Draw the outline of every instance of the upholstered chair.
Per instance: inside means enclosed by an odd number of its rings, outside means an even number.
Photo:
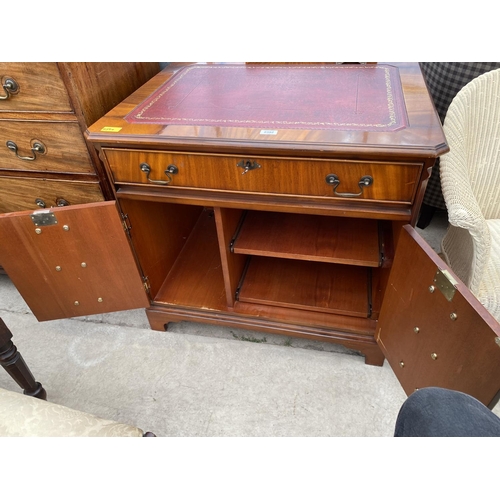
[[[93,415],[72,409],[40,399],[0,388],[0,437],[133,437],[154,436],[150,433],[145,433],[140,429],[134,426],[100,418]]]

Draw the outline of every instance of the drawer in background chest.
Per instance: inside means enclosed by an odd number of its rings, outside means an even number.
[[[37,112],[72,112],[68,94],[56,63],[0,63],[0,96],[3,97],[0,112]]]
[[[0,119],[0,170],[13,170],[82,173],[94,174],[94,169],[92,165],[87,147],[78,125],[76,122],[39,122],[24,120],[17,121]]]
[[[145,184],[173,189],[177,187],[206,190],[244,192],[265,194],[328,198],[343,200],[373,200],[387,202],[412,203],[419,183],[423,164],[415,163],[387,163],[355,161],[246,156],[209,155],[189,153],[176,153],[110,149],[105,148],[103,152],[115,183]]]
[[[98,182],[89,182],[69,181],[51,180],[30,178],[4,177],[0,177],[0,213],[13,212],[27,210],[33,210],[55,206],[73,205],[101,201],[104,199]]]

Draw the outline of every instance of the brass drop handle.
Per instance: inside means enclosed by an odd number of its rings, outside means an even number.
[[[2,86],[5,92],[5,95],[0,95],[0,100],[5,100],[9,99],[12,95],[18,93],[19,89],[19,85],[17,83],[14,79],[8,77],[7,79],[6,77]]]
[[[6,143],[7,148],[14,152],[17,158],[27,161],[33,161],[37,159],[36,153],[42,155],[46,153],[46,147],[41,141],[33,140],[31,150],[34,156],[20,156],[18,153],[18,145],[14,142],[9,140]]]
[[[156,184],[164,185],[168,185],[172,180],[172,175],[178,173],[178,168],[172,164],[168,166],[164,172],[168,179],[167,181],[161,180],[156,180],[150,179],[151,168],[149,164],[145,163],[141,163],[140,166],[141,171],[145,172],[147,175],[146,177],[149,182]]]
[[[335,174],[328,174],[325,179],[327,184],[334,186],[334,194],[340,197],[349,197],[349,198],[361,196],[364,188],[373,185],[373,178],[368,175],[364,176],[359,180],[358,184],[360,188],[360,193],[350,193],[346,192],[342,193],[338,193],[337,189],[340,184],[340,178]]]

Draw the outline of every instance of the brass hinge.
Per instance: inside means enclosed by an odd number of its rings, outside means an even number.
[[[151,287],[149,282],[149,278],[147,276],[142,278],[143,282],[143,285],[146,292],[147,293],[149,294]]]
[[[445,270],[439,270],[439,268],[434,278],[434,282],[438,288],[448,301],[452,300],[455,294],[458,283],[454,278],[449,271]]]
[[[128,214],[125,214],[121,213],[122,223],[124,229],[130,237],[130,230],[133,228],[129,225],[128,220]]]

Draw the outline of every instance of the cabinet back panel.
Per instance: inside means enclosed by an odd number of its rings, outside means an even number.
[[[166,303],[219,311],[227,311],[226,295],[220,254],[213,211],[209,210],[204,210],[199,218],[197,223],[186,242],[161,288],[154,299],[155,303]]]

